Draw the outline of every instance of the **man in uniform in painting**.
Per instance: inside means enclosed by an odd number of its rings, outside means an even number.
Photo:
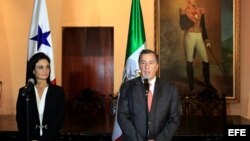
[[[184,29],[184,43],[186,59],[186,66],[188,78],[189,90],[193,92],[194,86],[194,79],[193,64],[193,60],[195,56],[196,52],[200,55],[202,61],[203,71],[203,75],[206,87],[210,90],[214,92],[216,92],[216,90],[213,86],[210,81],[210,75],[209,64],[206,47],[211,47],[211,45],[208,39],[205,23],[205,9],[200,7],[197,7],[197,0],[187,0],[187,6],[183,8],[180,8],[180,26],[183,31]]]

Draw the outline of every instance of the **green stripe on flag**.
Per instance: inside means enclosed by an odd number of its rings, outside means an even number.
[[[132,3],[130,19],[129,31],[128,36],[127,45],[126,58],[125,60],[139,48],[140,48],[140,46],[144,44],[146,40],[144,28],[143,18],[141,9],[140,0],[133,0]]]

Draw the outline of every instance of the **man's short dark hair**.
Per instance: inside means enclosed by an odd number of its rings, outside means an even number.
[[[139,57],[138,61],[140,64],[141,57],[142,55],[147,54],[154,54],[157,64],[159,62],[158,57],[158,55],[153,51],[149,49],[145,49],[141,51]]]

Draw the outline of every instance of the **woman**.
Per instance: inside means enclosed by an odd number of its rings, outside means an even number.
[[[20,133],[19,140],[26,141],[26,140],[39,141],[55,141],[59,139],[59,130],[63,127],[64,117],[64,103],[65,97],[63,88],[57,85],[51,84],[50,79],[50,60],[48,56],[43,53],[38,53],[31,57],[28,63],[28,67],[27,74],[28,78],[34,79],[34,85],[32,85],[28,88],[23,87],[19,89],[19,92],[16,107],[16,119],[19,132]]]

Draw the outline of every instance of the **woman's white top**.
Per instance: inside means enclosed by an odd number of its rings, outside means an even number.
[[[47,93],[48,87],[49,86],[45,87],[45,88],[43,92],[42,97],[40,98],[36,87],[34,85],[36,97],[37,106],[39,115],[40,125],[39,124],[40,130],[40,136],[44,135],[43,134],[42,128],[43,126],[42,124],[44,111],[45,105],[45,101]]]

